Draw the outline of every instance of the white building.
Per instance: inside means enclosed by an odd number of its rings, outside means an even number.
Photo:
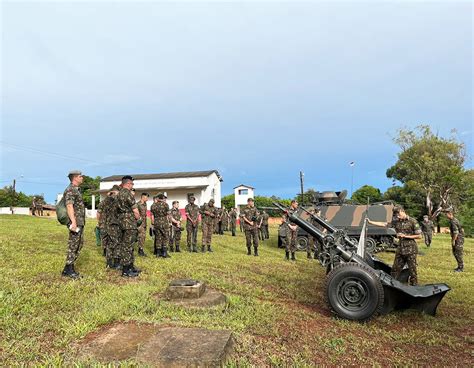
[[[235,205],[237,208],[240,214],[241,206],[246,206],[247,204],[247,200],[250,198],[254,198],[254,191],[255,189],[256,188],[242,184],[234,188]]]
[[[142,192],[147,192],[150,196],[148,202],[148,209],[150,209],[154,196],[160,192],[167,192],[167,202],[170,207],[175,200],[179,201],[179,208],[183,210],[188,202],[189,196],[193,195],[196,199],[195,203],[200,206],[213,198],[217,207],[221,207],[221,183],[223,180],[217,170],[210,170],[206,171],[184,172],[149,174],[142,174],[130,175],[134,178],[135,200],[139,200]],[[99,191],[98,191],[102,200],[108,191],[115,185],[120,185],[124,174],[101,178]]]

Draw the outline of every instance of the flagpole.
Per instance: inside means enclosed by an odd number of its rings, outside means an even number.
[[[354,173],[354,168],[355,162],[353,161],[350,162],[351,170],[351,198],[352,200],[353,190]]]

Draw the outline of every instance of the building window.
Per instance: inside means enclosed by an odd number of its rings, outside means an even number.
[[[239,189],[238,193],[240,194],[238,195],[248,195],[248,189]]]

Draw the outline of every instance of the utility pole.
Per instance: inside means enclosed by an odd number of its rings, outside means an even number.
[[[300,173],[300,179],[301,195],[301,205],[304,206],[304,174],[301,170]]]
[[[354,174],[354,170],[355,162],[353,161],[350,162],[351,170],[351,198],[352,200],[353,190]]]

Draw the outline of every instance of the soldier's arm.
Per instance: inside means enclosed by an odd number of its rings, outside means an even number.
[[[77,229],[77,225],[74,211],[73,204],[69,203],[66,206],[68,216],[71,222],[71,228],[72,230],[76,230]]]
[[[368,218],[368,223],[372,225],[381,227],[385,227],[389,224],[386,222],[373,221],[369,219]]]

